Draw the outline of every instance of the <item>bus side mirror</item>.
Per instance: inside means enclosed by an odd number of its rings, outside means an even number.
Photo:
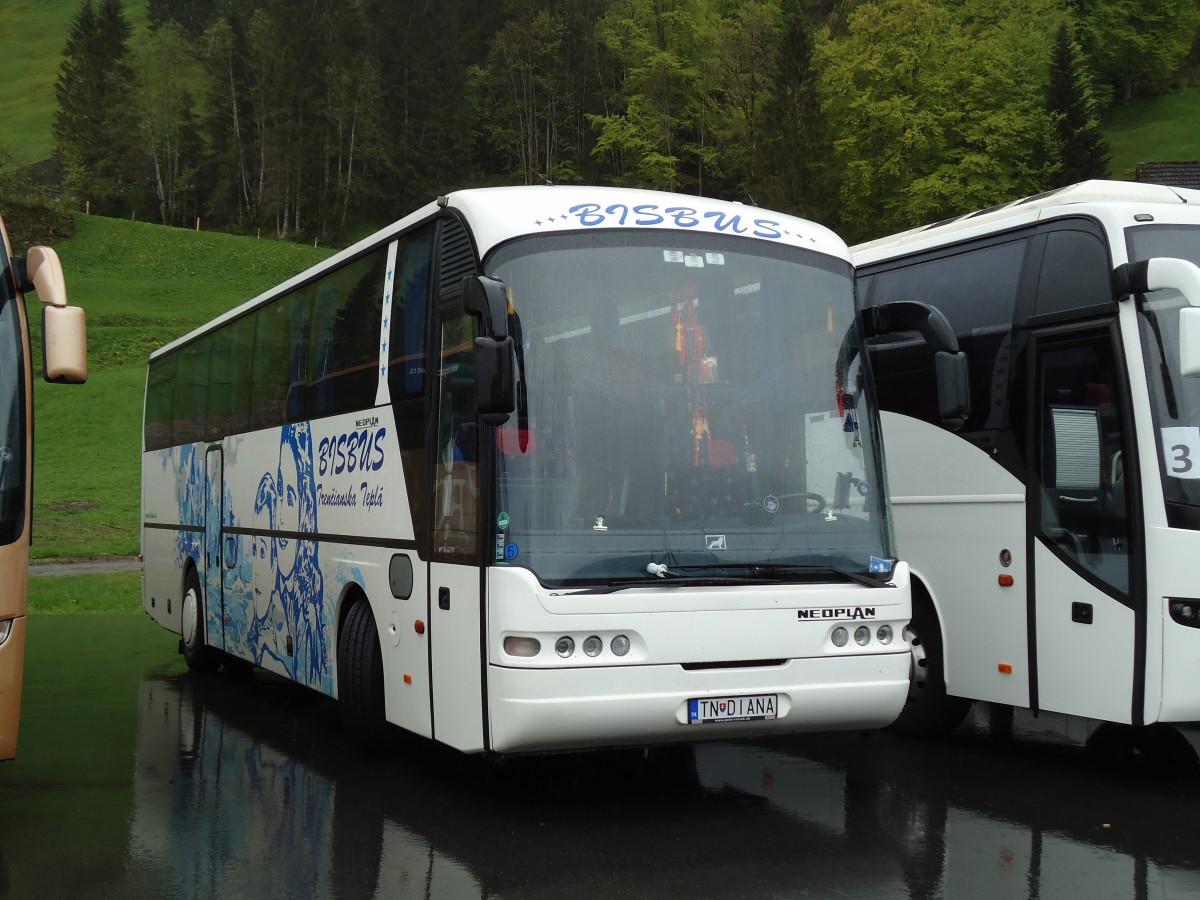
[[[516,407],[516,363],[515,342],[509,335],[501,339],[486,336],[474,338],[475,393],[476,411],[482,424],[499,426],[506,423]]]
[[[1200,308],[1188,306],[1180,309],[1179,314],[1180,367],[1182,376],[1195,376],[1200,375]]]
[[[46,381],[56,383],[83,384],[87,379],[86,315],[82,308],[67,305],[67,295],[62,268],[56,252],[51,247],[35,246],[29,249],[17,268],[21,291],[35,291],[43,305],[42,330],[44,369],[43,376]]]
[[[481,324],[480,333],[501,340],[508,337],[508,302],[504,283],[484,276],[469,276],[463,280],[463,298],[464,308],[467,313],[479,319]]]
[[[43,377],[48,382],[72,384],[81,384],[86,382],[88,374],[87,360],[86,319],[84,310],[78,306],[43,306],[42,317],[42,331],[44,370]]]
[[[937,351],[935,355],[935,371],[939,413],[943,426],[952,431],[961,429],[970,413],[968,360],[964,352]]]

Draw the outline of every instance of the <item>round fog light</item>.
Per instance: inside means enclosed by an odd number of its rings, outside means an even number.
[[[555,644],[555,652],[561,657],[566,658],[573,654],[575,646],[573,639],[568,636],[563,636],[558,639]]]
[[[867,646],[870,641],[871,634],[869,628],[865,626],[859,626],[856,630],[854,635],[856,643],[863,647]]]
[[[835,628],[831,635],[831,642],[837,647],[844,647],[848,643],[849,635],[845,628],[838,626],[840,627]]]
[[[893,629],[888,625],[881,625],[877,631],[877,638],[881,644],[890,644],[893,638]]]
[[[615,656],[620,657],[627,655],[630,649],[630,641],[628,637],[622,634],[614,637],[610,644],[610,648]]]
[[[585,654],[589,657],[595,657],[599,655],[603,648],[603,644],[601,640],[598,636],[593,635],[585,639],[582,646]]]

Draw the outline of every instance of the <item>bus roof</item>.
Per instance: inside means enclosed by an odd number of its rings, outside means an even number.
[[[1133,182],[1092,180],[1019,199],[1006,204],[978,211],[859,244],[851,248],[855,263],[860,265],[949,243],[1071,212],[1073,207],[1083,204],[1190,204],[1200,206],[1200,190]]]
[[[316,277],[323,272],[388,241],[448,208],[462,212],[482,257],[507,240],[536,234],[621,229],[648,229],[725,234],[806,248],[850,262],[850,252],[843,240],[829,229],[810,221],[743,204],[663,192],[608,187],[539,185],[465,189],[447,194],[274,287],[150,353],[151,360],[173,350]]]

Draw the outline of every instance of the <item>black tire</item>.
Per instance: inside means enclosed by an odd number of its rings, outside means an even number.
[[[345,732],[362,749],[372,751],[381,750],[386,732],[383,678],[382,653],[376,623],[369,604],[364,598],[354,603],[346,615],[339,635],[337,667],[339,707]]]
[[[195,569],[189,569],[184,584],[184,593],[181,603],[181,652],[189,669],[196,672],[213,672],[220,666],[222,654],[206,643],[205,626],[205,607],[201,585]]]
[[[903,710],[891,728],[898,733],[913,737],[928,738],[948,736],[960,725],[970,709],[971,703],[969,699],[947,695],[944,677],[944,657],[940,624],[931,602],[914,593],[913,602],[913,618],[908,628],[912,659],[909,695]]]

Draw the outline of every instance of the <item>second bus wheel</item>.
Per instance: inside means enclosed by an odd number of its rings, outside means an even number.
[[[376,623],[369,603],[363,598],[354,603],[346,615],[338,639],[337,675],[339,707],[344,728],[353,741],[365,750],[376,750],[381,747],[386,730],[383,681],[382,653]]]
[[[181,651],[189,670],[200,672],[213,672],[220,666],[221,654],[205,642],[205,609],[201,585],[195,569],[189,569],[185,581],[184,594],[181,604]]]
[[[913,617],[908,629],[912,657],[911,678],[908,698],[902,711],[891,727],[896,732],[914,737],[935,737],[949,735],[959,726],[969,711],[971,703],[969,699],[947,695],[944,677],[944,659],[940,623],[930,600],[913,592]]]

